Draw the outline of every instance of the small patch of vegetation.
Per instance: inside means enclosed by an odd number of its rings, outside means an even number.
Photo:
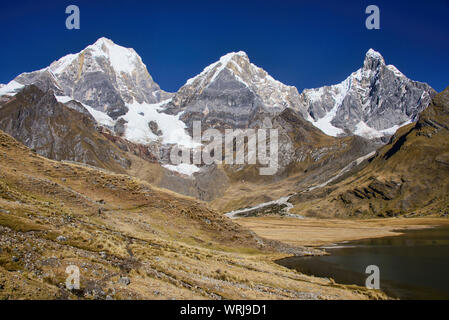
[[[11,229],[18,232],[42,231],[46,230],[46,228],[35,223],[27,221],[25,219],[14,216],[11,212],[11,214],[0,213],[0,225]]]

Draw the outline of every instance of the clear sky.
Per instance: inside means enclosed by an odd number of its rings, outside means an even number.
[[[0,8],[0,83],[7,83],[20,73],[32,71],[48,66],[51,62],[69,53],[75,53],[104,36],[123,46],[134,48],[142,58],[153,78],[166,91],[176,91],[188,79],[201,72],[203,68],[228,52],[244,50],[252,62],[266,70],[276,79],[286,84],[296,86],[299,90],[338,83],[362,65],[364,54],[370,47],[381,52],[388,64],[393,64],[411,79],[427,82],[439,92],[449,85],[449,0],[406,1],[398,0],[381,0],[359,1],[354,0],[274,1],[234,0],[132,1],[99,0],[91,1],[32,1],[16,0],[12,1],[1,1]],[[70,4],[78,5],[81,12],[81,30],[67,30],[65,26],[65,7]],[[380,30],[366,30],[365,25],[365,9],[370,3],[380,7]]]

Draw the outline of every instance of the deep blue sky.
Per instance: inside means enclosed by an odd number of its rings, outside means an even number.
[[[140,54],[150,73],[163,90],[176,91],[189,78],[201,72],[203,68],[228,52],[241,50],[246,51],[252,62],[268,71],[274,78],[286,84],[293,85],[300,90],[340,82],[361,66],[365,52],[371,47],[381,52],[389,65],[393,64],[411,79],[427,82],[439,92],[449,85],[449,0],[405,1],[354,1],[319,0],[309,1],[249,1],[218,0],[200,1],[193,0],[173,1],[74,1],[32,1],[17,0],[0,3],[1,48],[0,53],[0,83],[7,83],[20,73],[40,69],[68,53],[78,52],[101,36],[108,37],[118,44],[133,48]],[[67,30],[65,26],[65,7],[70,4],[79,5],[81,13],[81,30]],[[365,8],[370,4],[379,5],[381,12],[381,30],[366,30],[365,25]]]

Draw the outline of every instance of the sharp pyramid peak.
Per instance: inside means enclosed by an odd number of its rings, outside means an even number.
[[[128,48],[117,44],[111,40],[105,37],[101,37],[94,43],[86,47],[83,51],[87,49],[98,49],[105,52],[106,51],[111,51],[111,48],[119,50],[122,50],[123,52],[128,51],[135,53],[135,50],[132,48]]]
[[[386,65],[386,67],[393,72],[396,76],[400,77],[404,77],[406,76],[393,65],[387,65],[383,57],[379,52],[374,50],[375,49],[369,49],[366,54],[365,56],[364,65],[365,69],[371,69],[374,67],[372,66]]]
[[[224,55],[217,61],[205,68],[205,71],[211,70],[215,67],[219,65],[221,70],[227,67],[230,62],[232,62],[238,65],[241,60],[237,58],[243,58],[244,62],[242,63],[249,62],[249,59],[247,55],[244,51],[239,51],[237,52],[231,52]]]
[[[363,69],[366,70],[374,70],[385,64],[385,61],[383,57],[379,52],[374,50],[375,49],[370,49],[365,53],[365,58],[363,64]]]
[[[370,59],[372,59],[380,61],[384,63],[385,63],[385,61],[382,55],[377,51],[371,48],[366,52],[365,56],[365,60]]]
[[[222,71],[228,66],[231,61],[240,69],[239,63],[239,59],[235,59],[238,57],[242,57],[249,62],[249,59],[247,55],[244,51],[239,51],[237,52],[230,52],[222,56],[216,61],[204,68],[202,72],[196,76],[192,78],[187,80],[186,85],[190,85],[194,83],[195,80],[200,78],[213,71],[213,75],[210,81],[211,83],[218,75]],[[202,82],[203,84],[204,78]]]
[[[232,58],[237,56],[244,57],[248,58],[248,56],[246,52],[242,51],[237,51],[239,52],[230,52],[221,57],[220,60],[224,59],[225,58]]]
[[[104,44],[102,43],[116,44],[110,39],[105,37],[101,37],[93,44]]]
[[[101,37],[93,44],[87,47],[82,51],[90,50],[94,56],[102,56],[108,58],[116,71],[121,72],[130,73],[135,67],[135,63],[138,62],[142,63],[141,59],[134,49],[125,47],[118,45],[111,40],[105,37]]]
[[[383,59],[383,56],[380,54],[381,53],[371,48],[366,52],[365,56],[368,57],[372,57],[378,59]]]
[[[109,48],[113,47],[114,48],[121,48],[121,49],[135,52],[133,48],[128,48],[115,43],[114,41],[110,39],[105,37],[102,37],[98,39],[93,43],[84,49],[96,47],[101,49],[104,46],[109,49]]]

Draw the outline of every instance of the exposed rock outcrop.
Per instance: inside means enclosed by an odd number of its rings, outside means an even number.
[[[130,163],[125,154],[119,150],[116,146],[97,132],[95,121],[87,111],[80,112],[57,101],[52,90],[44,92],[32,85],[27,87],[0,107],[0,128],[41,155],[56,160],[69,160],[83,163],[120,172],[129,167]],[[83,108],[80,104],[76,108]]]

